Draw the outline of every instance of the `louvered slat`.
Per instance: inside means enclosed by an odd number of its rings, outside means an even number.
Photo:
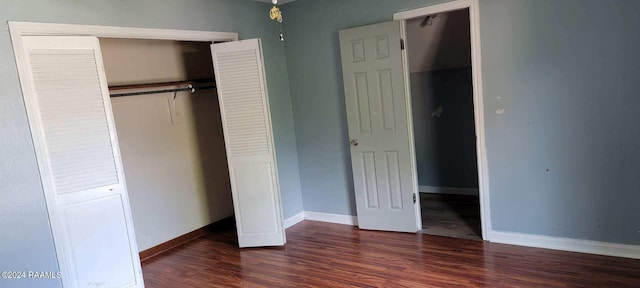
[[[271,152],[266,114],[264,108],[263,88],[261,84],[261,76],[258,64],[259,59],[255,50],[245,50],[221,53],[217,56],[218,82],[224,110],[230,156],[264,155]]]
[[[76,192],[118,183],[117,169],[115,163],[110,135],[100,84],[95,57],[93,50],[56,50],[52,49],[40,50],[29,50],[29,55],[47,147],[50,157],[50,162],[56,193],[61,194]]]

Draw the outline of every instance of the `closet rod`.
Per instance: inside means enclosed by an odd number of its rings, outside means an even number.
[[[156,90],[149,91],[135,92],[126,93],[110,94],[110,97],[114,98],[115,97],[133,96],[140,95],[159,94],[164,93],[179,92],[188,91],[192,93],[202,90],[214,89],[217,87],[215,86],[206,86],[202,87],[189,87],[172,89]]]
[[[141,84],[124,85],[114,86],[108,86],[109,90],[123,90],[143,88],[151,88],[169,86],[187,85],[192,84],[201,84],[214,82],[214,79],[198,79],[194,80],[181,81],[165,82],[161,82]]]
[[[129,96],[144,95],[165,93],[178,92],[189,92],[194,93],[199,90],[215,89],[217,86],[203,86],[197,87],[193,84],[200,82],[214,82],[212,81],[180,81],[178,82],[168,82],[145,84],[131,85],[115,86],[109,87],[110,91],[118,90],[135,89],[150,88],[155,87],[172,86],[187,85],[187,87],[170,89],[165,89],[146,91],[123,93],[116,93],[109,96],[113,97],[118,97]]]

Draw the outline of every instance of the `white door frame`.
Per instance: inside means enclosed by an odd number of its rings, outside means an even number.
[[[449,12],[458,10],[469,9],[470,22],[471,42],[472,75],[473,95],[478,173],[481,224],[482,228],[482,239],[490,241],[488,237],[492,228],[491,223],[490,208],[489,179],[486,152],[485,128],[483,94],[482,83],[480,27],[479,18],[479,9],[478,0],[457,0],[451,2],[395,13],[392,20],[402,20],[402,38],[406,40],[406,20],[438,13]],[[414,175],[414,179],[415,191],[418,191],[418,185],[413,124],[411,105],[410,75],[409,70],[406,48],[403,52],[403,56],[405,79],[405,87],[408,97],[407,103],[409,114],[408,118],[410,139],[411,143],[411,156]],[[417,211],[418,217],[420,216],[420,211]]]
[[[29,91],[33,91],[32,84],[22,79],[28,79],[29,68],[23,40],[23,36],[92,36],[100,38],[114,38],[164,40],[210,42],[235,41],[239,39],[237,33],[184,30],[157,29],[149,28],[137,28],[105,26],[22,22],[8,22],[19,76],[30,127],[36,127],[40,125],[35,117],[38,104],[30,95]],[[31,132],[35,151],[46,151],[45,143],[40,134]],[[62,229],[53,229],[62,225],[53,217],[49,217],[49,223],[52,231],[55,235],[54,239],[65,239],[61,233]],[[43,179],[43,188],[46,203],[55,203],[55,196],[50,192],[54,191],[48,188],[50,184]],[[60,261],[61,257],[67,257],[62,245],[55,245],[57,261],[60,269],[69,269],[60,265],[69,261]],[[36,153],[36,159],[40,171],[46,168],[45,160],[40,158],[47,153]],[[54,205],[47,205],[49,215],[53,214]],[[107,117],[113,117],[112,112],[108,111]],[[122,179],[123,184],[126,188],[126,180]]]

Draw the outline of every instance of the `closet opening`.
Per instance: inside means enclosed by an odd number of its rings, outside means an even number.
[[[470,20],[469,8],[424,16],[406,20],[406,37],[412,114],[422,223],[422,233],[459,238],[482,239],[479,192],[474,106]]]
[[[135,39],[99,38],[111,100],[138,248],[142,259],[147,258],[170,248],[167,243],[173,243],[182,236],[189,235],[193,238],[205,232],[214,223],[234,224],[232,217],[234,213],[230,180],[221,118],[215,82],[210,42],[199,42]]]

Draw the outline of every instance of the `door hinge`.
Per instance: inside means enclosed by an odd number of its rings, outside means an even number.
[[[405,47],[404,39],[400,39],[400,45],[402,51],[403,49],[404,51]]]
[[[416,193],[413,193],[413,202],[415,205],[416,201]]]

